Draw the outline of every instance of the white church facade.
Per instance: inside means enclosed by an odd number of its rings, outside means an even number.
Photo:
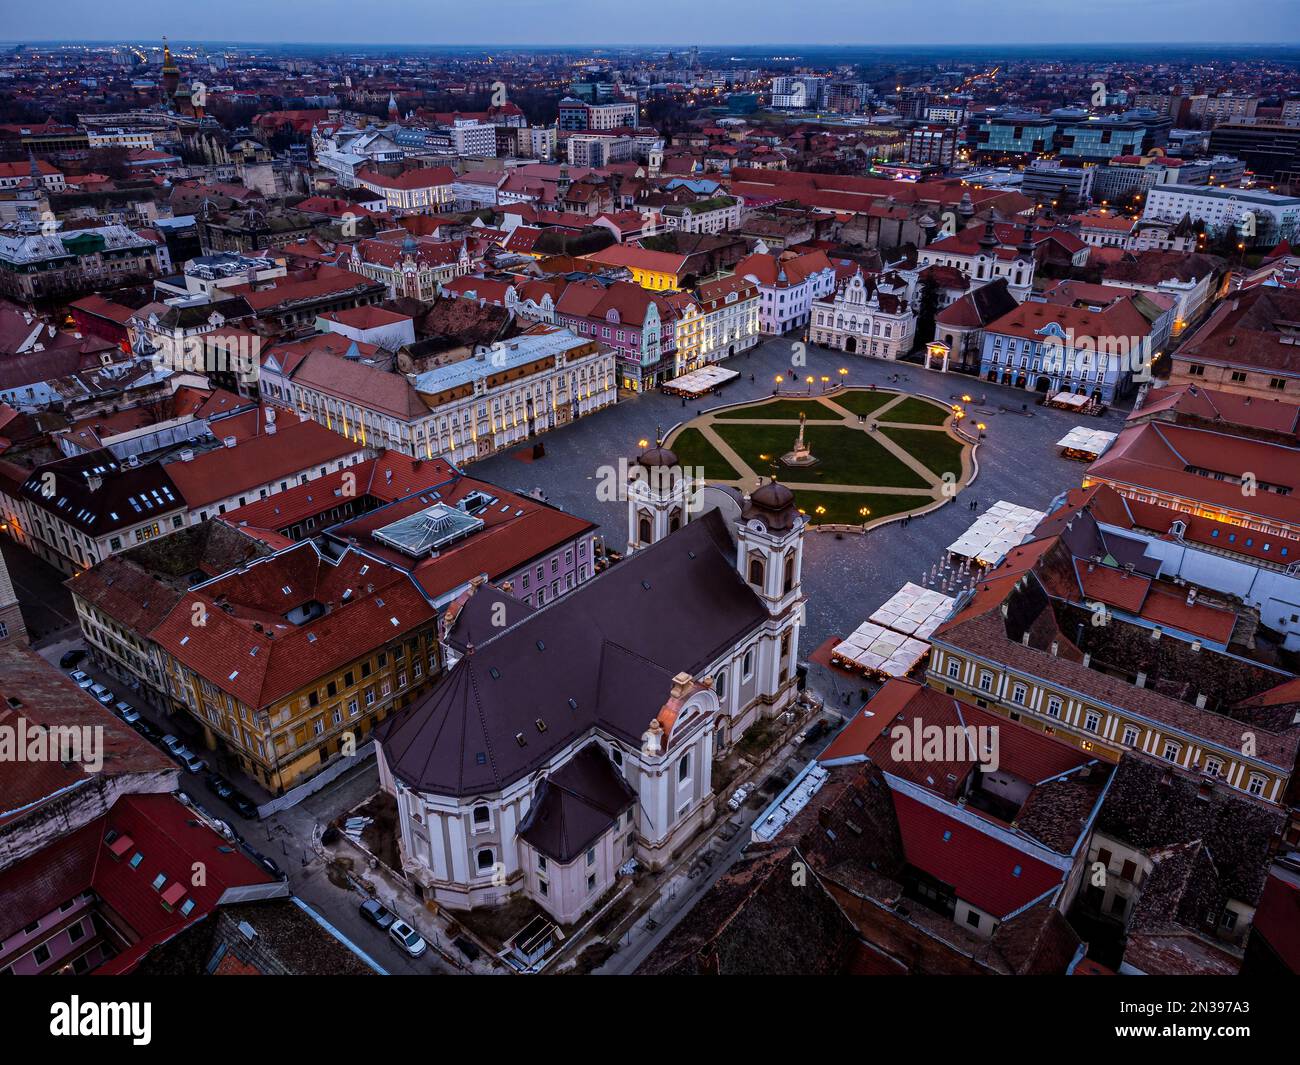
[[[425,699],[385,722],[376,736],[381,784],[397,801],[402,868],[427,899],[460,909],[501,903],[523,892],[561,924],[576,921],[609,891],[630,859],[649,869],[662,868],[715,817],[713,765],[755,722],[784,712],[797,697],[798,644],[803,600],[801,577],[804,525],[789,488],[770,482],[746,497],[693,483],[661,445],[639,455],[628,486],[629,555],[597,578],[540,609],[512,600],[507,589],[485,588],[458,603],[443,638],[458,644],[453,666]]]

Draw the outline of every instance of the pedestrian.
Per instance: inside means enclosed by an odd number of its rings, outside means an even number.
[[[683,408],[686,406],[685,397],[682,397],[681,404]]]

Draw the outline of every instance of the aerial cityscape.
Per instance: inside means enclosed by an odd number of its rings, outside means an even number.
[[[638,9],[522,2],[452,12],[390,0],[368,14],[335,4],[89,5],[14,10],[0,54],[0,974],[24,975],[759,975],[1264,976],[1300,974],[1300,52],[1292,3],[1236,5],[1242,43],[1210,5],[1062,5],[887,4],[882,26],[840,2],[819,11]],[[73,1005],[51,1034],[105,1035]],[[1204,1037],[1251,1034],[1229,1004]]]

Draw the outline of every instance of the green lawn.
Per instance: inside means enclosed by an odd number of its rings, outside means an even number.
[[[887,436],[933,472],[941,477],[951,471],[959,480],[962,473],[961,459],[964,446],[943,431],[919,429],[904,429],[885,426],[878,431]]]
[[[820,460],[817,465],[806,469],[779,467],[779,479],[793,484],[841,484],[895,487],[927,487],[926,482],[874,440],[860,430],[843,426],[808,425],[806,439],[814,457]],[[772,461],[792,449],[797,432],[792,426],[732,424],[715,423],[712,429],[758,473],[765,475],[770,471]]]
[[[942,425],[952,413],[951,409],[939,406],[932,402],[914,397],[908,397],[880,417],[882,421],[912,424]]]
[[[934,502],[930,497],[859,493],[826,492],[806,489],[797,489],[795,493],[797,506],[816,524],[860,524],[886,516],[927,506]],[[864,517],[860,512],[861,507],[867,507],[871,513]],[[817,507],[823,507],[826,513],[817,513]]]
[[[676,455],[681,466],[703,467],[705,479],[713,481],[738,480],[741,476],[696,427],[686,427],[668,445]]]
[[[885,390],[851,389],[830,398],[835,404],[857,415],[870,415],[881,406],[895,398],[899,393]]]
[[[717,412],[715,418],[724,420],[751,419],[798,420],[800,413],[804,413],[809,421],[842,421],[840,416],[815,400],[795,399],[776,399],[760,405],[754,405]]]

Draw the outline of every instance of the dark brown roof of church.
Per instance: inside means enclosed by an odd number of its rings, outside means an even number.
[[[424,699],[384,722],[377,731],[389,766],[397,777],[418,791],[459,795],[498,791],[521,776],[543,767],[556,753],[597,726],[634,747],[669,695],[676,673],[698,674],[760,625],[768,617],[764,606],[734,567],[734,547],[720,513],[711,510],[658,543],[636,553],[569,594],[531,614],[461,659]]]

